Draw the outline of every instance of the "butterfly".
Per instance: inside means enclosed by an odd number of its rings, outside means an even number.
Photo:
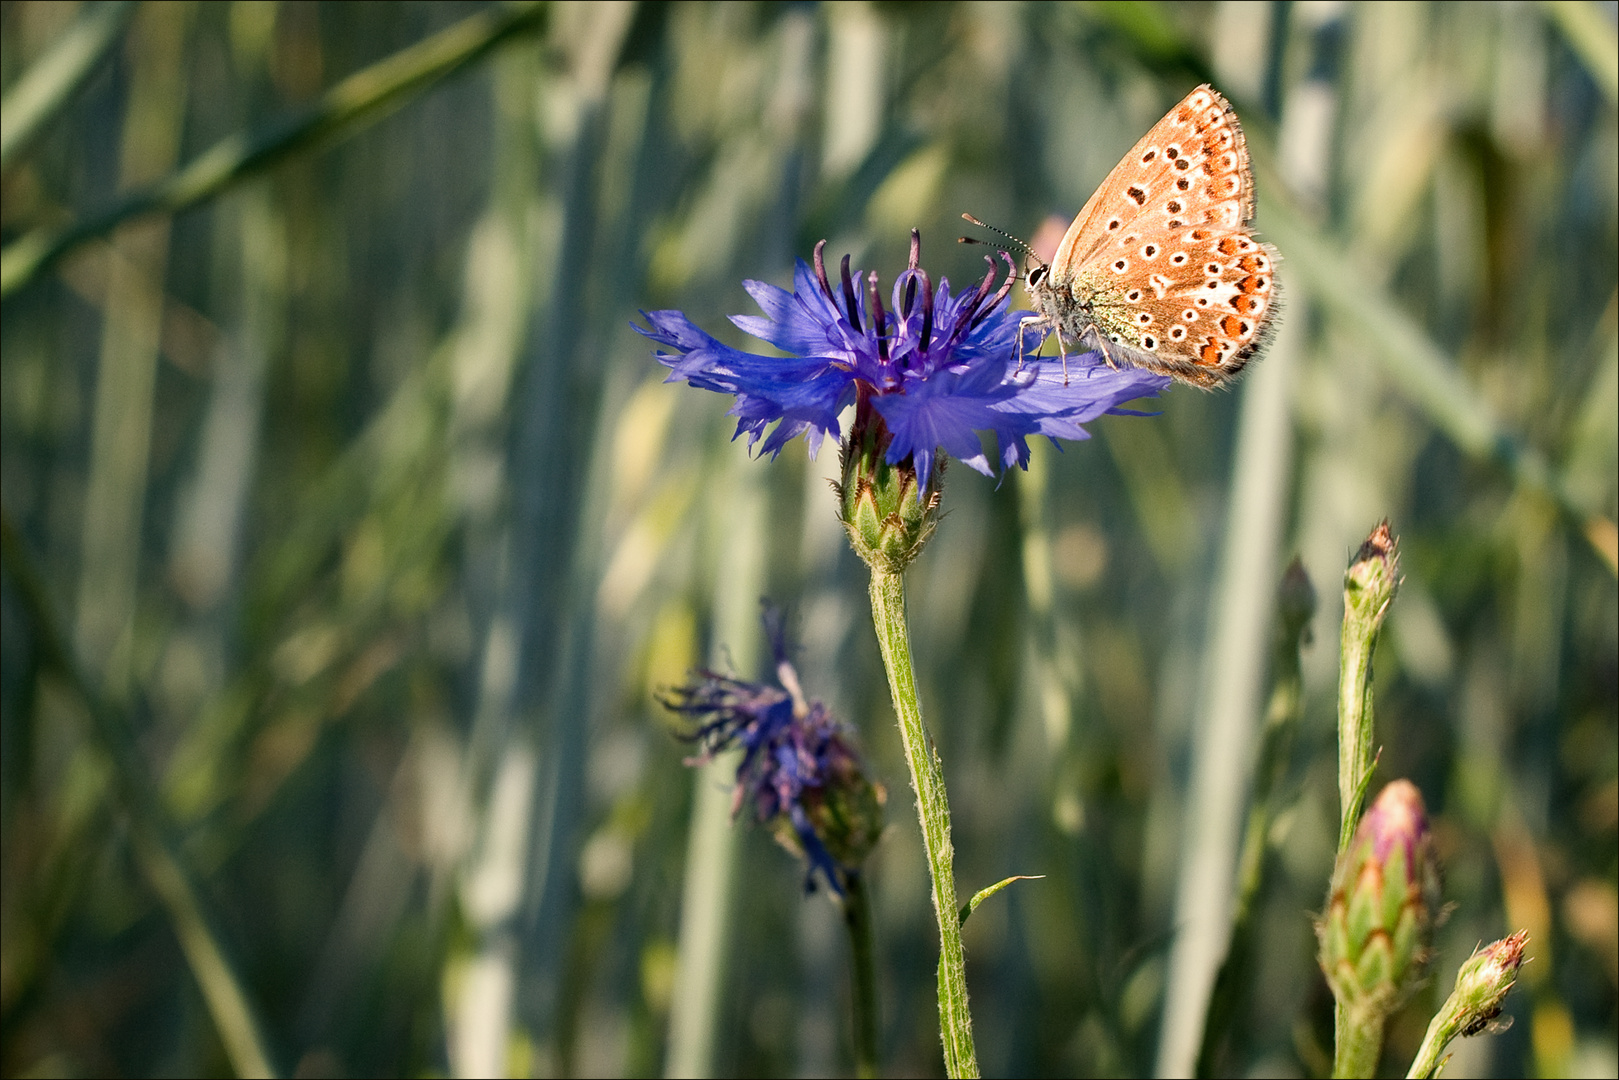
[[[1038,312],[1019,324],[1019,364],[1025,331],[1056,335],[1066,377],[1068,351],[1099,350],[1112,367],[1122,361],[1208,390],[1228,383],[1262,350],[1275,327],[1278,308],[1275,249],[1253,238],[1254,188],[1245,138],[1231,105],[1209,85],[1201,85],[1167,113],[1113,169],[1068,228],[1050,264],[1042,262],[1028,273],[1025,284]]]

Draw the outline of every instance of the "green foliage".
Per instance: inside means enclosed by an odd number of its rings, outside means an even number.
[[[680,307],[740,346],[722,315],[752,310],[740,278],[782,283],[819,238],[891,281],[918,226],[934,273],[976,281],[982,252],[950,248],[963,210],[1031,238],[1048,214],[1067,221],[1132,142],[1197,81],[1211,78],[1238,108],[1255,157],[1260,235],[1281,249],[1286,311],[1274,350],[1229,395],[1171,391],[1157,420],[1115,422],[1000,485],[954,470],[946,513],[906,577],[916,681],[949,774],[957,880],[1046,876],[981,908],[961,929],[985,1074],[1142,1075],[1159,1059],[1189,826],[1208,814],[1187,780],[1218,677],[1243,669],[1264,687],[1269,623],[1223,638],[1216,597],[1270,598],[1295,551],[1316,583],[1334,582],[1371,523],[1387,516],[1401,539],[1400,595],[1376,648],[1376,781],[1409,776],[1427,796],[1454,916],[1434,930],[1434,971],[1455,971],[1478,944],[1525,927],[1535,950],[1506,1006],[1511,1032],[1453,1043],[1449,1075],[1612,1073],[1616,1050],[1619,655],[1619,184],[1611,9],[1602,5],[766,5],[144,4],[99,52],[124,9],[18,0],[0,11],[0,87],[29,89],[40,127],[4,147],[0,480],[8,536],[0,627],[0,1072],[199,1075],[249,1069],[253,1026],[283,1073],[662,1073],[682,1006],[683,895],[703,794],[660,729],[652,689],[732,658],[747,677],[760,594],[793,610],[804,682],[860,728],[875,772],[897,793],[907,772],[861,595],[866,573],[838,525],[833,454],[745,462],[718,399],[667,386],[629,322],[639,308]],[[1332,1009],[1308,931],[1337,847],[1335,590],[1323,589],[1290,751],[1266,766],[1262,888],[1244,901],[1252,944],[1213,1071],[1321,1072],[1330,1059]],[[712,849],[734,869],[706,1016],[718,1075],[829,1074],[851,1068],[843,941],[789,857],[748,832]],[[867,870],[886,1074],[938,1070],[933,922],[918,828],[894,807]],[[1245,441],[1243,407],[1268,369],[1284,372],[1274,441]],[[1421,994],[1389,1023],[1384,1060],[1410,1062],[1437,1003]],[[1228,518],[1254,460],[1274,464],[1273,514]],[[1260,750],[1229,748],[1244,777]]]

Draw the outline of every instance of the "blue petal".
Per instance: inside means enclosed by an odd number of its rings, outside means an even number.
[[[882,415],[892,437],[886,456],[892,464],[911,456],[917,466],[919,490],[926,488],[927,474],[923,468],[930,465],[933,448],[941,447],[952,456],[985,475],[995,475],[976,431],[992,428],[1002,421],[982,398],[933,390],[935,382],[918,384],[921,388],[899,395],[883,395],[873,398],[873,404]]]

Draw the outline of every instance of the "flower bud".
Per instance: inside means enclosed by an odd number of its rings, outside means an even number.
[[[926,489],[919,493],[917,471],[910,457],[894,465],[885,460],[890,439],[884,421],[865,399],[857,407],[857,418],[841,450],[842,476],[837,488],[840,516],[856,553],[877,572],[900,574],[920,552],[938,522],[945,459],[941,457],[931,470]]]
[[[1318,605],[1316,591],[1300,558],[1295,556],[1284,573],[1277,596],[1278,632],[1296,650],[1299,644],[1310,643],[1309,624],[1315,613]]]
[[[1476,1035],[1488,1029],[1503,1030],[1506,1024],[1492,1024],[1500,1015],[1505,997],[1512,986],[1523,962],[1527,931],[1521,931],[1477,950],[1460,968],[1454,989],[1440,1010],[1434,1015],[1409,1073],[1410,1077],[1425,1078],[1437,1075],[1446,1062],[1445,1050],[1455,1037]]]
[[[1398,780],[1386,786],[1361,821],[1335,868],[1326,913],[1319,923],[1320,964],[1339,1004],[1364,1016],[1383,1018],[1394,1011],[1421,979],[1430,958],[1430,941],[1439,901],[1438,873],[1426,811],[1419,790],[1407,780]]]
[[[1388,521],[1381,521],[1360,548],[1346,572],[1344,584],[1345,591],[1346,623],[1352,620],[1365,626],[1367,633],[1375,634],[1381,625],[1398,586],[1398,544],[1391,532]]]
[[[1505,997],[1515,982],[1518,971],[1523,962],[1527,931],[1521,931],[1477,950],[1460,968],[1454,990],[1444,1009],[1445,1013],[1454,1015],[1459,1034],[1465,1036],[1476,1035],[1500,1015]]]

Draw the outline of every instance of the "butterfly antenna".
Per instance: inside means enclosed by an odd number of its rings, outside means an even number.
[[[1046,261],[1041,258],[1027,242],[1001,229],[986,223],[967,213],[962,213],[962,218],[976,226],[986,229],[999,235],[1016,245],[1044,266]],[[966,237],[962,237],[959,242],[966,243],[984,243],[984,241]]]

